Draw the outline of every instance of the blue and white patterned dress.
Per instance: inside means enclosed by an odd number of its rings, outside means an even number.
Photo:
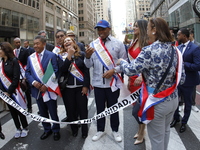
[[[148,46],[144,47],[136,59],[129,63],[124,60],[120,62],[120,70],[126,74],[126,75],[131,76],[136,75],[141,73],[143,74],[144,80],[147,86],[153,88],[154,90],[161,79],[167,68],[169,64],[172,51],[172,45],[169,41],[169,43],[165,42],[155,41],[155,42]],[[174,60],[168,74],[167,75],[158,92],[162,91],[170,87],[175,83],[176,79],[176,72],[178,60],[178,56],[176,51],[175,50],[174,56]],[[179,95],[178,94],[176,89],[175,92],[170,95],[166,100],[170,100],[175,98]],[[183,68],[180,84],[184,83],[185,77],[185,72]]]

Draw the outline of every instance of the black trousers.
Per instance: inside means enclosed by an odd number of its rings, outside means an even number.
[[[27,103],[27,108],[30,109],[32,108],[32,102],[31,95],[30,86],[28,86],[28,88],[26,92],[25,92]]]
[[[192,97],[194,90],[194,88],[197,86],[184,86],[180,85],[182,86],[178,86],[178,94],[179,96],[183,96],[183,98],[185,105],[184,111],[184,115],[182,119],[182,122],[183,124],[187,124],[191,111],[192,101]],[[178,108],[177,108],[174,114],[174,119],[176,120],[180,120],[180,117]]]
[[[23,128],[24,128],[28,127],[28,123],[26,117],[27,116],[25,116],[20,112],[18,110],[7,104],[10,111],[12,117],[14,121],[16,128],[19,129],[21,128],[21,124]]]
[[[97,110],[97,114],[98,114],[105,110],[105,108],[107,103],[107,108],[108,108],[118,102],[118,98],[120,93],[120,90],[118,90],[114,92],[111,91],[111,88],[99,88],[95,87],[94,89],[95,97],[96,106]],[[118,132],[119,122],[119,116],[118,111],[110,116],[110,122],[112,130],[113,131]],[[98,119],[97,122],[97,131],[104,131],[105,129],[105,116],[104,118]]]
[[[88,108],[87,110],[88,100],[86,95],[84,95],[82,96],[81,90],[82,92],[82,87],[77,87],[75,88],[65,88],[62,92],[63,99],[66,111],[67,111],[67,115],[69,122],[78,120],[78,115],[80,118],[81,119],[87,119],[88,117]],[[88,125],[86,124],[82,124],[82,135],[87,135],[88,133]],[[77,133],[78,131],[78,125],[76,124],[72,124],[74,125],[70,125],[73,133]]]

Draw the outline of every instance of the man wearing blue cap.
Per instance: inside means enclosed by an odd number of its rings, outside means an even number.
[[[105,110],[106,103],[108,108],[116,103],[117,103],[120,92],[120,88],[122,84],[121,76],[117,73],[120,69],[117,67],[115,67],[118,59],[122,57],[122,58],[126,59],[126,51],[124,46],[122,42],[116,39],[110,35],[111,28],[109,23],[105,20],[101,20],[96,24],[95,28],[98,32],[99,38],[90,43],[85,52],[86,52],[85,64],[87,68],[93,67],[93,75],[92,84],[94,88],[95,99],[97,110],[97,114],[98,114]],[[119,112],[112,114],[110,118],[110,122],[114,137],[115,141],[120,142],[122,141],[122,137],[118,131],[119,125],[119,117],[118,113]],[[93,136],[92,140],[95,141],[99,140],[105,133],[105,118],[100,118],[102,119],[97,120],[97,133]]]

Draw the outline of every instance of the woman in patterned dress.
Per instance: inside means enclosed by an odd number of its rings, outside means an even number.
[[[167,150],[169,140],[170,130],[170,123],[173,117],[173,115],[178,105],[178,95],[177,86],[180,80],[181,85],[185,79],[185,75],[183,67],[182,56],[179,51],[175,49],[172,44],[173,39],[170,33],[169,28],[165,20],[161,18],[153,18],[149,20],[147,28],[147,33],[149,38],[149,42],[152,44],[143,48],[137,58],[129,63],[122,59],[119,59],[118,64],[120,64],[120,68],[126,75],[130,76],[142,73],[143,80],[141,94],[140,98],[141,104],[140,109],[138,114],[140,117],[142,122],[147,124],[147,129],[151,144],[152,150]],[[169,71],[165,70],[169,67]],[[166,72],[166,77],[163,77]],[[158,85],[161,83],[160,87]]]

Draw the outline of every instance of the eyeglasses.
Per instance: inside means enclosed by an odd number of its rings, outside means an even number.
[[[59,35],[55,37],[57,38],[57,39],[61,37],[61,38],[65,36],[63,35]]]

